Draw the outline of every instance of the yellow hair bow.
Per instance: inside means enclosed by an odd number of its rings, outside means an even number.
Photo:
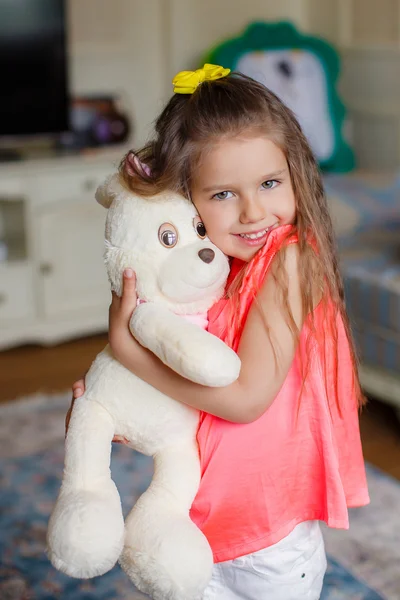
[[[174,92],[181,94],[192,94],[203,81],[213,81],[225,77],[230,73],[230,69],[218,65],[206,64],[202,68],[195,71],[181,71],[175,76],[172,82],[174,86]]]

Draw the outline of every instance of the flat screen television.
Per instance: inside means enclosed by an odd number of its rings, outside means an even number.
[[[66,14],[66,0],[0,0],[0,138],[14,138],[57,134],[68,130],[69,112],[67,73]]]

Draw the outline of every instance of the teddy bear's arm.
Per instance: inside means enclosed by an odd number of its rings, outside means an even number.
[[[221,387],[233,383],[239,376],[241,364],[238,355],[218,338],[170,311],[159,304],[145,303],[138,306],[131,317],[130,330],[139,343],[151,351],[165,364],[182,376],[194,382],[211,387]]]

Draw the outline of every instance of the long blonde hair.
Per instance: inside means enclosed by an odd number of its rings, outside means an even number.
[[[350,348],[354,374],[354,386],[360,407],[364,403],[357,372],[357,361],[344,302],[344,290],[339,268],[333,229],[320,174],[315,158],[296,118],[277,96],[260,83],[240,73],[233,73],[216,81],[202,83],[192,95],[174,94],[156,121],[154,139],[135,154],[149,169],[148,173],[137,163],[127,162],[128,155],[121,161],[120,172],[126,185],[133,191],[149,196],[167,189],[173,189],[189,197],[192,173],[203,152],[217,141],[244,132],[268,137],[282,150],[286,157],[296,202],[296,226],[297,230],[303,315],[312,315],[316,285],[324,298],[329,298],[343,321]],[[294,337],[300,337],[288,301],[288,289],[282,256],[278,256],[272,273],[280,287],[285,317]],[[337,350],[337,327],[331,322],[331,334]],[[311,233],[316,251],[309,242]],[[336,370],[339,359],[336,355]]]

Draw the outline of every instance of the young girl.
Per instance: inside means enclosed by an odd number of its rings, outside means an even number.
[[[362,400],[343,298],[343,289],[334,248],[333,232],[320,177],[312,152],[293,114],[267,88],[246,76],[207,64],[196,72],[182,72],[174,79],[175,93],[156,122],[156,138],[137,154],[143,164],[129,156],[121,164],[121,175],[129,188],[147,196],[170,187],[188,196],[197,208],[210,240],[232,259],[226,297],[211,309],[209,329],[237,351],[243,363],[238,381],[224,388],[206,388],[178,376],[134,340],[127,327],[136,303],[134,271],[125,271],[123,298],[112,298],[109,341],[116,358],[128,369],[169,396],[202,411],[198,435],[202,472],[201,484],[190,514],[193,520],[209,539],[215,563],[212,579],[203,600],[263,599],[280,600],[319,599],[327,563],[319,520],[337,528],[348,528],[347,508],[369,503],[359,434],[358,413]],[[74,395],[80,396],[83,381],[74,384]]]

